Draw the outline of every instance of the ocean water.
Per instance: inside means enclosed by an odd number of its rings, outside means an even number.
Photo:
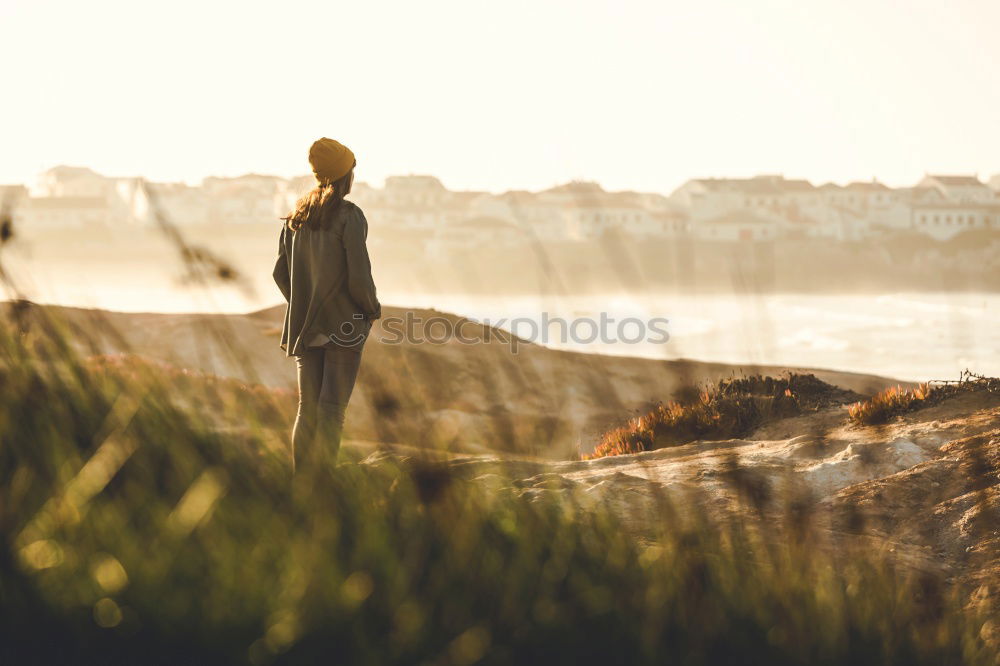
[[[438,309],[490,323],[547,346],[575,351],[665,359],[685,358],[739,364],[774,364],[835,369],[878,374],[905,380],[955,379],[963,369],[994,376],[1000,375],[1000,293],[944,293],[704,295],[650,294],[634,295],[619,293],[543,297],[381,292],[385,304]],[[267,274],[250,286],[192,287],[139,267],[127,273],[110,266],[108,271],[22,270],[19,279],[25,295],[40,302],[128,311],[193,312],[247,312],[280,302]],[[605,335],[592,339],[595,325],[600,328],[603,314]],[[544,336],[542,322],[559,319],[566,323],[551,324]]]
[[[501,327],[556,348],[663,359],[686,358],[737,364],[746,363],[803,366],[878,374],[905,380],[956,379],[964,368],[980,374],[1000,376],[1000,294],[887,293],[870,295],[763,294],[750,296],[720,295],[627,295],[581,296],[542,300],[522,297],[479,299],[412,294],[398,302],[460,313],[478,320],[501,323]],[[567,321],[588,320],[599,323],[604,312],[608,335],[591,343],[593,324],[577,323],[577,336],[562,333],[569,327],[560,324],[550,326],[548,338],[541,339],[542,321],[560,317]],[[641,327],[632,321],[619,330],[617,325],[627,318],[647,323],[654,318],[666,319],[667,341],[653,330],[636,342]]]

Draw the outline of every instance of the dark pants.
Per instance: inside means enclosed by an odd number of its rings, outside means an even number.
[[[354,386],[361,362],[361,348],[353,349],[331,346],[309,348],[296,358],[298,372],[299,404],[292,437],[293,457],[295,468],[324,460],[335,461],[339,450],[347,405]]]

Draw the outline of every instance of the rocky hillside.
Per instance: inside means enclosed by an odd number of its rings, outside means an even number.
[[[934,406],[901,416],[886,425],[871,428],[849,424],[844,407],[833,407],[811,414],[771,422],[743,439],[699,442],[642,453],[571,462],[541,462],[486,456],[461,457],[439,463],[461,477],[488,485],[508,476],[516,478],[512,492],[527,497],[559,496],[573,489],[615,511],[623,526],[641,536],[649,535],[658,521],[665,520],[664,501],[678,510],[761,517],[766,521],[798,520],[822,542],[841,548],[875,542],[888,557],[924,573],[942,574],[948,581],[968,583],[978,596],[995,598],[1000,586],[1000,394],[981,391],[951,397]],[[373,465],[391,454],[383,452],[370,455],[366,462]]]

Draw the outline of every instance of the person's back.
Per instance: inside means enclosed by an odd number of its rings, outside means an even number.
[[[287,258],[287,279],[282,268],[275,278],[288,301],[280,345],[290,357],[308,347],[330,343],[346,347],[355,347],[363,344],[372,322],[380,313],[366,248],[367,222],[360,208],[350,201],[342,201],[318,225],[306,225],[293,232],[287,225],[282,227],[279,254]]]
[[[299,407],[293,434],[293,462],[297,464],[329,454],[335,459],[339,446],[346,407],[359,369],[362,349],[374,319],[381,316],[366,246],[367,222],[360,207],[342,198],[350,191],[353,180],[354,156],[349,149],[334,141],[324,138],[313,144],[309,157],[320,186],[302,198],[282,226],[277,259],[273,274],[275,281],[288,303],[284,320],[280,345],[287,355],[295,357],[298,365]]]

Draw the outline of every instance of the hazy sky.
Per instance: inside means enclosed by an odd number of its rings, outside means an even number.
[[[86,165],[107,174],[196,182],[205,176],[263,172],[288,176],[308,172],[306,153],[311,140],[324,135],[340,139],[358,154],[358,179],[378,184],[388,173],[435,173],[452,189],[538,189],[573,178],[597,180],[609,188],[668,192],[691,176],[742,176],[770,172],[822,181],[879,178],[893,185],[911,184],[927,172],[1000,173],[1000,3],[996,0],[739,0],[635,1],[457,0],[228,2],[176,0],[156,4],[134,0],[1,0],[0,58],[6,87],[0,120],[0,182],[32,182],[37,172],[59,163]]]

